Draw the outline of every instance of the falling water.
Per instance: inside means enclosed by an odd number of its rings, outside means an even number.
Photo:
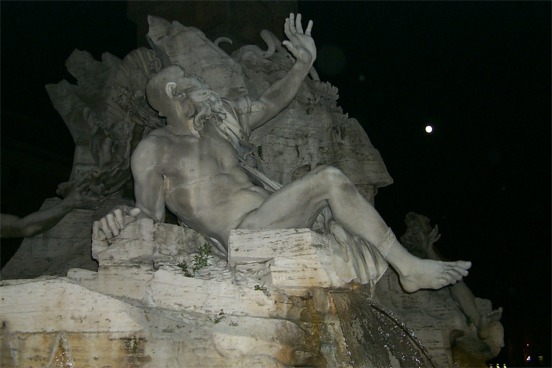
[[[395,316],[383,307],[370,300],[366,295],[360,293],[342,292],[332,292],[332,298],[337,309],[352,361],[353,367],[387,367],[396,366],[397,361],[401,368],[412,367],[437,367],[427,350],[408,328]]]

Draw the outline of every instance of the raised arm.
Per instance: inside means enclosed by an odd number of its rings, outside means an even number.
[[[306,30],[303,31],[301,20],[301,14],[297,14],[297,18],[293,13],[285,20],[284,31],[289,40],[282,42],[296,59],[295,63],[288,73],[281,79],[264,91],[257,101],[252,101],[252,112],[249,120],[250,128],[252,130],[262,125],[272,118],[289,105],[297,93],[302,82],[309,72],[316,58],[316,47],[313,39],[311,33],[313,22],[309,21]]]

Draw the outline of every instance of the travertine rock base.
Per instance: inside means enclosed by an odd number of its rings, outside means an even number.
[[[347,367],[351,365],[329,289],[311,286],[327,285],[304,272],[306,283],[291,278],[284,282],[285,267],[277,267],[278,278],[270,276],[277,249],[267,249],[270,256],[259,262],[233,260],[232,267],[215,255],[208,255],[208,265],[195,272],[194,277],[187,277],[178,265],[187,262],[191,267],[198,247],[204,243],[200,235],[189,229],[142,220],[130,225],[111,245],[95,238],[93,242],[93,254],[100,264],[98,272],[81,269],[71,269],[66,277],[48,277],[29,280],[4,281],[1,287],[0,318],[2,322],[2,367],[37,366],[119,367],[126,366],[170,367],[280,367],[294,365]],[[286,244],[304,242],[308,237],[318,238],[308,230],[301,229],[277,236]],[[313,256],[317,255],[316,249],[309,251],[306,242],[303,250]],[[288,269],[293,278],[297,266]],[[325,271],[313,270],[314,275],[323,275]],[[294,284],[288,290],[282,284]]]
[[[329,248],[326,237],[307,229],[259,231],[237,230],[231,234],[228,257],[218,254],[214,248],[206,252],[208,240],[193,230],[167,224],[154,224],[149,220],[141,220],[127,226],[119,236],[109,243],[101,239],[93,239],[92,254],[99,262],[99,270],[71,269],[65,277],[43,277],[35,279],[3,281],[0,285],[1,367],[42,367],[46,366],[105,367],[280,367],[288,366],[353,367],[399,366],[400,352],[394,351],[385,341],[410,341],[404,325],[387,320],[378,324],[387,312],[377,315],[371,308],[370,295],[406,323],[423,345],[411,344],[404,349],[423,365],[452,366],[449,338],[452,329],[465,330],[465,321],[445,290],[407,294],[399,290],[395,274],[390,269],[378,283],[377,291],[354,282],[352,271]],[[390,333],[395,335],[393,340],[385,340]],[[428,351],[420,353],[420,346]]]

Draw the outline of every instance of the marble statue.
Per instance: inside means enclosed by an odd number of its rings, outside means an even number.
[[[502,307],[485,313],[481,311],[472,292],[462,280],[455,284],[448,287],[448,291],[468,321],[468,327],[465,331],[455,330],[451,335],[451,342],[453,353],[453,358],[459,366],[466,367],[485,366],[485,362],[497,356],[504,345],[504,331],[500,321],[502,314]],[[410,212],[405,219],[407,231],[401,238],[401,242],[413,253],[421,257],[437,260],[443,259],[434,245],[441,237],[437,226],[432,227],[429,219],[425,216]]]
[[[417,254],[406,237],[398,241],[373,206],[377,189],[392,183],[392,179],[361,125],[338,107],[338,88],[320,80],[313,66],[316,56],[311,21],[304,29],[299,15],[290,14],[283,28],[288,39],[283,44],[268,30],[260,33],[267,46],[245,45],[229,54],[217,46],[227,38],[212,41],[198,29],[149,15],[148,48],[135,49],[122,59],[105,52],[98,62],[86,51],[74,50],[65,65],[77,83],[63,82],[46,86],[50,98],[71,132],[76,145],[72,175],[60,188],[69,202],[71,189],[84,185],[88,194],[105,199],[100,209],[73,210],[47,232],[27,240],[2,271],[0,310],[0,366],[123,366],[282,367],[286,366],[367,367],[451,366],[467,359],[459,355],[479,346],[488,357],[497,336],[499,311],[493,313],[490,301],[453,295],[471,263],[427,259],[425,241]],[[61,200],[47,200],[41,209],[55,208]],[[468,325],[466,316],[475,303],[476,312]]]
[[[256,101],[243,97],[233,102],[221,98],[200,79],[190,76],[179,66],[169,66],[154,75],[146,86],[147,101],[167,122],[166,126],[155,130],[140,142],[132,156],[131,163],[138,214],[162,223],[166,207],[177,216],[180,223],[206,233],[225,247],[231,229],[275,229],[311,227],[320,211],[328,205],[337,223],[349,232],[374,245],[399,274],[402,287],[410,293],[422,288],[437,289],[456,282],[466,275],[471,264],[463,261],[447,262],[420,259],[411,255],[398,241],[374,208],[362,197],[353,184],[340,170],[330,167],[318,167],[272,194],[252,182],[241,166],[235,143],[245,139],[251,131],[266,123],[288,105],[296,95],[304,79],[310,71],[316,57],[316,47],[311,36],[312,20],[303,31],[301,15],[291,15],[285,21],[285,32],[288,38],[284,44],[296,60],[292,68],[279,80],[266,89]],[[107,237],[116,236],[125,225],[122,212],[118,210],[95,223],[95,234],[101,230]]]
[[[60,185],[63,193],[79,183],[86,183],[91,194],[109,198],[99,210],[73,212],[65,220],[38,238],[27,239],[17,253],[1,271],[4,278],[36,277],[42,275],[63,275],[73,266],[97,271],[98,265],[89,255],[90,233],[86,231],[92,221],[105,215],[114,205],[128,204],[134,196],[129,157],[141,139],[154,129],[165,125],[165,121],[146,101],[145,91],[148,80],[163,67],[178,64],[189,73],[200,76],[218,95],[236,99],[246,95],[256,101],[263,91],[286,74],[294,65],[293,57],[274,35],[265,29],[261,33],[269,48],[264,52],[257,46],[246,45],[229,55],[206,37],[200,30],[153,16],[148,16],[150,49],[140,48],[132,51],[122,60],[106,52],[98,62],[86,51],[74,50],[66,61],[68,72],[76,78],[76,84],[66,80],[46,86],[50,99],[72,134],[75,144],[73,167],[69,181]],[[271,192],[298,178],[318,166],[333,166],[345,173],[365,199],[373,204],[377,189],[393,183],[381,157],[356,119],[347,116],[337,104],[338,90],[328,82],[321,82],[312,67],[308,77],[304,79],[294,99],[286,109],[262,126],[251,132],[248,141],[242,140],[235,147],[245,162],[244,169],[254,172],[255,182]],[[334,220],[328,210],[323,210],[313,228],[317,231],[330,234],[334,249],[338,250],[347,266],[338,285],[355,279],[362,284],[375,284],[387,269],[387,263],[377,250],[360,238],[346,233]],[[42,209],[51,207],[54,200],[48,199]],[[75,232],[66,232],[69,222]],[[31,254],[33,262],[28,261]]]

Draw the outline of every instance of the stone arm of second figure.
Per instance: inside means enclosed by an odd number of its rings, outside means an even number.
[[[303,30],[301,19],[301,14],[296,15],[292,14],[285,20],[284,31],[289,40],[282,42],[295,58],[296,62],[286,75],[281,79],[273,84],[262,93],[258,100],[252,102],[251,114],[249,118],[250,131],[256,129],[271,119],[288,106],[296,95],[303,81],[311,69],[316,57],[316,47],[313,39],[311,33],[313,22],[309,21],[307,28]]]
[[[106,199],[86,193],[88,188],[84,185],[78,185],[72,189],[62,201],[48,208],[39,210],[21,218],[17,216],[9,214],[0,214],[0,237],[4,238],[32,237],[47,231],[57,224],[60,221],[70,212],[75,209],[89,209],[93,210],[99,208]]]

